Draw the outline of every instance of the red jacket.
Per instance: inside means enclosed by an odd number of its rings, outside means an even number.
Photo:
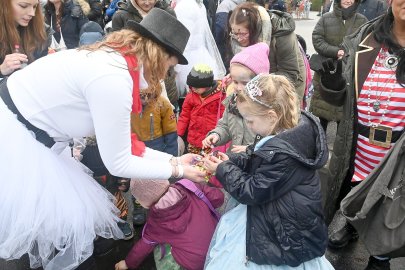
[[[149,209],[149,213],[144,234],[144,238],[153,242],[170,244],[172,248],[172,254],[176,262],[184,268],[190,270],[198,270],[203,269],[205,259],[211,239],[217,224],[217,220],[212,214],[207,205],[193,193],[188,190],[179,184],[173,184],[172,187],[174,187],[181,193],[182,197],[176,204],[164,209],[157,209],[153,206]],[[140,239],[131,250],[125,260],[128,267],[132,269],[138,267],[142,262],[153,250],[155,245],[151,244],[147,244],[144,240]],[[206,185],[196,184],[199,189],[203,192],[214,208],[221,206],[224,200],[224,195],[219,189],[210,187]]]
[[[187,139],[188,143],[201,148],[202,147],[202,143],[209,131],[215,128],[217,122],[222,116],[224,109],[222,102],[225,98],[226,94],[220,90],[219,91],[202,100],[201,99],[200,95],[193,92],[188,93],[182,107],[182,111],[179,118],[177,126],[177,132],[179,136],[183,136],[188,128],[188,134]],[[219,119],[218,116],[218,109],[220,110]]]

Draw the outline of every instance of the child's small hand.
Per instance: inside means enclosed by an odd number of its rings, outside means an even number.
[[[201,183],[205,182],[206,178],[206,172],[199,169],[199,166],[190,166],[186,165],[185,167],[184,165],[184,172],[183,177],[197,183],[201,182]]]
[[[233,145],[231,151],[233,153],[239,153],[246,152],[247,146],[245,145]]]
[[[126,270],[128,269],[128,265],[127,267],[125,260],[122,260],[115,265],[115,270]]]
[[[219,138],[218,134],[214,133],[213,133],[209,135],[202,141],[202,145],[204,149],[207,148],[213,147],[217,142],[218,142]]]
[[[224,154],[226,153],[218,152],[218,156],[221,161],[225,161],[229,160],[229,159],[228,155]]]
[[[209,173],[214,174],[215,174],[216,171],[219,164],[223,162],[223,160],[214,156],[208,155],[204,160],[204,167]],[[224,154],[222,153],[218,153],[218,154],[222,159],[222,155],[224,155],[227,161],[228,157]]]

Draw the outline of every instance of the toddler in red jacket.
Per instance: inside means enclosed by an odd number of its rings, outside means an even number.
[[[116,264],[115,270],[121,270],[137,268],[142,262],[154,249],[158,245],[170,244],[172,258],[165,258],[165,261],[170,261],[170,267],[166,269],[176,269],[176,265],[189,270],[198,270],[203,269],[205,259],[211,239],[219,219],[219,214],[213,209],[220,207],[224,201],[224,194],[219,189],[200,184],[194,183],[189,180],[184,179],[170,185],[168,180],[133,180],[131,182],[131,192],[137,199],[142,206],[149,209],[147,221],[142,232],[142,237],[133,247],[125,259]]]
[[[187,133],[188,152],[200,154],[202,147],[202,143],[209,131],[215,128],[217,122],[222,116],[224,109],[221,101],[227,96],[222,90],[221,83],[214,80],[213,70],[207,64],[197,64],[192,69],[187,77],[187,84],[190,90],[186,96],[178,122],[177,131],[178,135],[182,137]]]

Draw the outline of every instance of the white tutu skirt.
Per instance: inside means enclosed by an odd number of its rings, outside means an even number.
[[[5,106],[4,102],[0,99],[0,198],[0,258],[8,260],[20,258],[23,254],[28,253],[31,267],[36,268],[42,265],[46,270],[57,269],[74,269],[91,255],[93,251],[93,241],[97,235],[107,238],[122,238],[123,236],[116,223],[120,220],[117,216],[118,210],[114,205],[113,196],[88,175],[82,171],[80,164],[72,158],[59,155],[35,140],[30,131],[16,119],[15,115]]]

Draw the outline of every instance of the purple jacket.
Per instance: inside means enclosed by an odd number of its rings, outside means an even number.
[[[153,206],[150,208],[145,230],[144,231],[144,238],[151,241],[170,244],[172,248],[172,254],[176,262],[184,268],[190,270],[196,270],[203,269],[205,259],[211,239],[218,221],[212,214],[207,205],[193,193],[189,191],[179,184],[174,184],[170,187],[174,187],[181,193],[182,197],[176,204],[164,209],[157,209]],[[144,240],[140,239],[131,250],[125,260],[128,268],[137,268],[142,262],[153,250],[155,245],[151,244],[147,244]],[[224,199],[224,195],[219,189],[210,187],[206,185],[196,184],[199,189],[203,191],[205,195],[214,207],[217,208],[223,204]]]

